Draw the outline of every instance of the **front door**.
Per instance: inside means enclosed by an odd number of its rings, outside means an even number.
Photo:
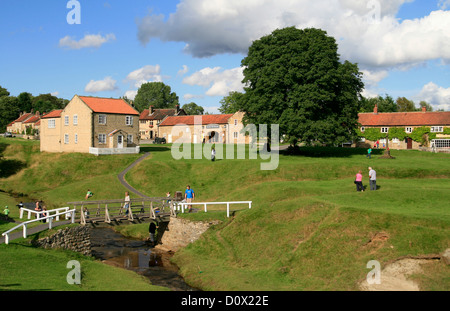
[[[408,137],[407,140],[407,149],[410,150],[412,149],[412,139]]]
[[[123,137],[122,135],[118,135],[117,140],[118,138],[118,143],[117,148],[118,148],[122,149],[123,147]]]

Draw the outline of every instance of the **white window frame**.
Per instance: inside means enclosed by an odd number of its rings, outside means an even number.
[[[234,139],[238,139],[239,137],[239,132],[233,132],[233,137]]]
[[[75,114],[73,117],[73,125],[76,125],[74,126],[78,125],[78,116]]]
[[[107,116],[104,114],[99,114],[98,117],[98,123],[102,125],[106,125],[107,121]],[[105,120],[102,120],[103,119]]]
[[[98,138],[99,144],[106,144],[107,142],[107,138],[106,136],[108,135],[104,134],[98,134]]]
[[[381,133],[388,133],[389,131],[389,127],[382,127],[381,129]]]
[[[64,134],[64,144],[69,144],[69,134]]]
[[[64,117],[64,125],[67,126],[69,125],[69,116],[67,115],[65,116]]]
[[[127,143],[133,143],[133,135],[132,134],[128,134],[127,137]]]
[[[77,144],[78,144],[78,134],[75,134],[74,143]]]
[[[238,124],[238,120],[236,118],[234,121],[234,125],[237,126]]]
[[[443,132],[443,126],[431,126],[431,130],[430,128],[431,133],[439,133]]]
[[[54,119],[49,119],[48,122],[48,127],[49,129],[53,129],[56,128],[56,120]]]
[[[413,129],[412,127],[406,127],[405,129],[405,133],[409,133],[407,134],[412,133]]]
[[[399,143],[399,139],[397,138],[392,138],[392,143],[398,144]]]
[[[131,116],[126,116],[125,119],[125,125],[128,126],[132,126],[133,124],[133,117]]]

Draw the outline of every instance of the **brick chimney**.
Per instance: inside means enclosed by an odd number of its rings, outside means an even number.
[[[180,106],[178,103],[176,106],[176,114],[178,114],[180,110]]]
[[[378,107],[376,103],[374,107],[374,112],[372,113],[377,114],[378,114]]]
[[[422,112],[426,112],[427,110],[426,106],[422,106]]]
[[[152,104],[149,108],[149,115],[153,114],[154,110],[154,106]]]

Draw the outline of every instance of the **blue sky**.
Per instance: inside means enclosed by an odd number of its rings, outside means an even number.
[[[68,24],[67,17],[72,8],[67,8],[68,0],[51,1],[1,0],[0,5],[0,85],[16,96],[25,91],[36,95],[50,93],[69,100],[76,94],[81,95],[114,97],[127,96],[133,98],[142,82],[162,81],[176,92],[182,105],[193,101],[212,113],[217,113],[219,101],[231,91],[241,91],[242,70],[240,63],[252,41],[276,29],[294,25],[299,28],[314,27],[323,29],[336,38],[342,59],[358,63],[366,85],[365,96],[372,96],[388,94],[395,98],[404,96],[415,101],[426,100],[436,109],[450,110],[450,0],[320,0],[314,1],[264,0],[185,0],[181,1],[169,0],[79,0],[81,24]]]

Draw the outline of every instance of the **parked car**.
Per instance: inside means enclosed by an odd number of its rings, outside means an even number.
[[[4,137],[13,137],[12,133],[10,132],[5,132]]]
[[[160,138],[161,137],[156,137],[154,141],[153,140],[153,144],[166,144],[166,139],[164,137]]]

